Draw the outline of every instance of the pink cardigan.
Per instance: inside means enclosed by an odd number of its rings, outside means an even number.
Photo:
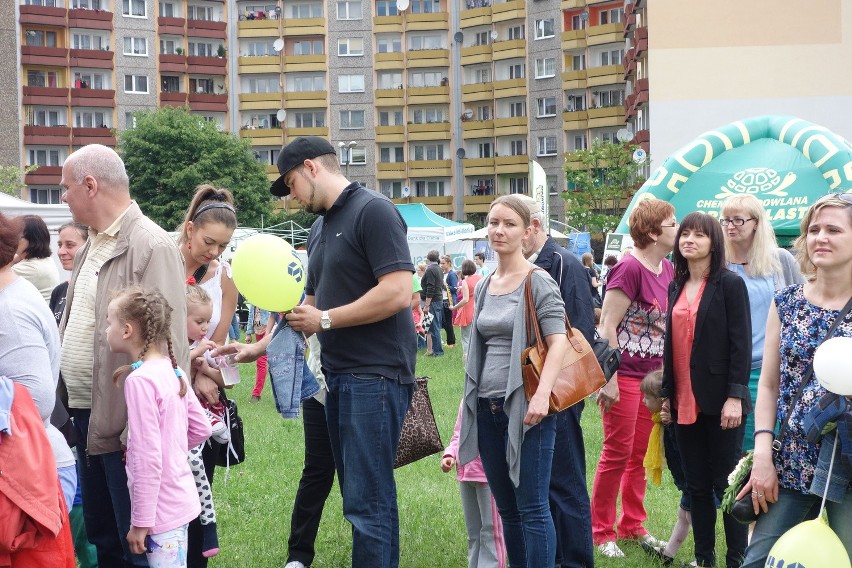
[[[462,406],[460,405],[458,416],[455,425],[453,435],[448,446],[444,451],[443,457],[451,457],[456,460],[457,474],[457,480],[461,482],[475,482],[488,483],[483,469],[480,457],[478,456],[467,464],[463,465],[458,462],[458,455],[459,437],[462,414]]]
[[[150,528],[150,534],[162,533],[182,526],[198,516],[201,510],[197,491],[188,460],[188,450],[204,442],[211,435],[211,426],[191,387],[187,386],[185,397],[179,396],[179,380],[168,358],[147,360],[125,380],[124,391],[128,413],[128,435],[126,465],[131,503],[131,522],[133,526]]]

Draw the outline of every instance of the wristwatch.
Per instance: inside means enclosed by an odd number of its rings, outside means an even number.
[[[329,314],[329,310],[326,310],[321,312],[321,319],[320,321],[322,330],[330,330],[332,325],[332,321]]]

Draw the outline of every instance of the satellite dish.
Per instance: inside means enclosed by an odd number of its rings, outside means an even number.
[[[623,129],[626,131],[628,138],[628,140],[633,138],[634,137],[634,133],[630,126],[627,126]]]
[[[408,8],[410,3],[409,0],[396,0],[396,4],[398,11],[404,11]]]
[[[286,111],[285,109],[281,109],[277,111],[276,117],[279,123],[283,123],[285,121],[286,117]]]
[[[402,189],[401,194],[402,196],[408,198],[411,194],[411,188],[408,186],[404,186]]]
[[[464,119],[470,120],[474,115],[474,111],[471,109],[466,109],[462,115],[466,118]]]
[[[497,30],[492,30],[490,33],[490,37],[492,41],[496,41],[498,37],[499,34],[498,34]]]
[[[637,164],[642,164],[646,160],[647,154],[644,149],[639,148],[634,151],[632,156],[633,160]]]
[[[454,35],[454,41],[457,43],[462,43],[464,36],[462,32],[461,31],[457,31]]]
[[[275,40],[273,44],[273,49],[276,53],[280,53],[284,48],[285,45],[284,40],[279,38],[279,39]]]
[[[456,152],[456,156],[460,159],[464,159],[466,154],[466,152],[464,148],[458,148]]]
[[[623,143],[628,142],[631,138],[629,132],[626,128],[622,128],[617,131],[616,136],[617,140]]]

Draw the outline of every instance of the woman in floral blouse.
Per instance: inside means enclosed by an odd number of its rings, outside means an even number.
[[[764,362],[759,382],[754,433],[755,449],[751,479],[740,495],[751,493],[754,506],[764,512],[759,516],[742,568],[762,568],[774,543],[786,531],[802,521],[817,517],[822,497],[811,493],[811,485],[817,470],[820,443],[811,443],[806,439],[803,420],[826,392],[812,375],[798,403],[791,407],[818,345],[825,337],[834,320],[852,295],[852,193],[824,197],[812,206],[801,223],[801,234],[795,245],[803,274],[810,275],[807,283],[784,288],[775,294],[766,326]],[[852,500],[847,486],[826,503],[829,524],[848,549],[852,551]],[[772,446],[777,420],[788,420],[779,454],[773,458]],[[836,329],[834,336],[852,336],[852,313]]]

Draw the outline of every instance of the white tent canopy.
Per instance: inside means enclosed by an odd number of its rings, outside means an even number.
[[[457,235],[450,238],[451,241],[458,240],[481,241],[488,241],[487,227],[483,227],[483,228],[467,234]],[[568,242],[568,236],[561,232],[551,228],[550,235],[557,241],[563,243]]]
[[[460,269],[463,260],[472,258],[473,254],[472,242],[460,241],[458,237],[472,233],[474,229],[473,224],[456,222],[437,215],[421,203],[396,205],[408,227],[407,237],[411,256],[415,265],[419,262],[424,261],[427,253],[431,250],[437,250],[441,253],[449,255],[453,260],[454,269]]]

